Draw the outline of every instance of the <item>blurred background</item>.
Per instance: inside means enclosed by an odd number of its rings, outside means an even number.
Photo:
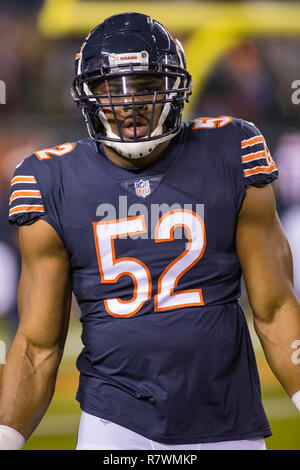
[[[264,135],[280,173],[280,179],[273,185],[276,192],[278,212],[291,245],[294,258],[295,288],[299,296],[300,289],[300,89],[300,26],[300,1],[275,1],[265,2],[239,1],[235,2],[159,1],[144,2],[76,0],[0,0],[0,80],[5,83],[5,97],[0,100],[0,340],[5,342],[8,350],[17,325],[16,289],[20,269],[17,230],[9,226],[7,220],[10,179],[17,164],[35,151],[87,136],[85,124],[70,96],[70,85],[73,78],[74,58],[88,32],[107,17],[120,12],[135,11],[148,14],[164,24],[183,44],[186,54],[188,70],[193,74],[194,87],[191,102],[186,109],[185,120],[203,116],[231,115],[254,122]],[[42,422],[26,444],[25,449],[74,449],[80,414],[79,405],[75,400],[78,378],[75,361],[82,347],[78,305],[73,298],[70,328],[54,398]],[[269,369],[252,325],[251,312],[243,289],[241,301],[246,315],[255,349],[261,381],[264,405],[274,434],[266,442],[268,449],[300,450],[300,420],[298,412]]]

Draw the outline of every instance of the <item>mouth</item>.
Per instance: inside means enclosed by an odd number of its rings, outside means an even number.
[[[134,128],[134,122],[133,118],[129,118],[124,121],[122,125],[122,130],[125,138],[126,137],[131,139],[136,136],[137,138],[141,137],[145,137],[148,133],[148,121],[144,118],[137,116],[136,119],[136,124]]]

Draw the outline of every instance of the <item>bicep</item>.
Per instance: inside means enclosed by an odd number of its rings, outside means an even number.
[[[273,314],[286,302],[294,297],[293,286],[293,265],[291,252],[288,241],[283,231],[276,209],[275,199],[272,187],[269,185],[262,188],[257,188],[253,186],[248,187],[237,225],[236,238],[237,250],[243,272],[245,284],[250,304],[255,315],[262,320],[268,321]]]
[[[20,247],[22,258],[22,267],[18,290],[18,306],[20,318],[18,333],[24,336],[32,344],[40,348],[63,347],[66,335],[68,324],[71,299],[71,288],[69,259],[61,241],[52,227],[43,220],[39,220],[30,226],[22,226],[19,233]]]

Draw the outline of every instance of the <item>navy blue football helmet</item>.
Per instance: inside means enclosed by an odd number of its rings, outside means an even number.
[[[92,138],[113,148],[120,154],[130,158],[139,158],[148,154],[160,143],[170,139],[179,133],[184,103],[189,101],[192,87],[192,79],[186,68],[184,52],[180,42],[174,38],[164,26],[144,14],[134,13],[125,13],[112,16],[93,29],[86,38],[75,60],[76,74],[72,87],[72,98],[79,104],[85,119],[89,134]],[[131,116],[127,123],[131,130],[125,133],[119,122],[118,111],[125,106]],[[145,128],[145,118],[139,111],[145,106],[152,111],[148,113],[146,134],[140,130]]]

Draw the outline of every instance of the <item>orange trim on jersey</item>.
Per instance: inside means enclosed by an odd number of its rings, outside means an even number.
[[[30,197],[37,198],[41,198],[41,194],[39,190],[24,191],[20,190],[18,191],[14,191],[11,196],[9,202],[10,205],[12,201],[18,198],[19,198],[26,197],[24,198]]]
[[[63,156],[73,151],[75,147],[75,145],[69,142],[50,148],[46,148],[38,151],[34,153],[38,158],[40,160],[50,159],[51,155],[56,156]]]
[[[276,170],[278,170],[277,169],[276,165],[272,165],[268,167],[256,167],[251,169],[245,170],[244,171],[244,175],[246,176],[250,176],[259,173],[270,173]]]
[[[211,117],[201,117],[194,120],[192,130],[205,129],[213,129],[220,128],[224,127],[232,122],[233,118],[231,116],[221,115],[223,116]]]
[[[258,143],[264,143],[265,140],[263,136],[259,135],[261,136],[255,136],[249,139],[243,140],[241,143],[241,147],[242,149],[248,146],[250,146],[254,145]]]
[[[36,180],[34,176],[25,176],[19,175],[21,176],[15,176],[11,181],[11,186],[18,183],[36,183]]]
[[[44,206],[42,205],[19,205],[9,210],[9,216],[13,214],[19,213],[22,212],[44,212]]]
[[[125,271],[116,276],[114,279],[106,279],[103,271],[99,246],[99,242],[97,230],[97,226],[140,218],[142,219],[142,230],[138,230],[133,232],[128,232],[117,235],[113,235],[111,238],[111,249],[113,265],[121,261],[134,261],[144,268],[146,272],[148,280],[148,288],[147,299],[141,301],[139,306],[134,310],[128,314],[120,314],[112,312],[108,305],[107,299],[104,299],[104,304],[107,312],[111,315],[117,317],[129,317],[134,315],[141,309],[145,302],[151,298],[152,284],[152,279],[148,267],[141,261],[136,258],[127,257],[117,258],[115,254],[114,239],[119,238],[125,235],[134,235],[143,233],[147,233],[144,216],[135,216],[121,219],[115,219],[111,221],[93,222],[94,235],[99,269],[102,283],[116,283],[123,275],[129,275],[133,281],[134,287],[133,297],[129,300],[124,301],[119,298],[115,299],[122,304],[127,304],[131,303],[137,299],[137,288],[138,290],[137,280],[133,273]]]
[[[242,162],[244,163],[255,160],[263,158],[267,159],[267,156],[265,151],[258,151],[260,152],[256,152],[245,155],[242,158]]]
[[[204,223],[201,217],[193,211],[185,209],[176,209],[163,214],[157,223],[155,229],[155,242],[157,243],[170,241],[174,241],[174,231],[176,227],[183,227],[187,229],[188,235],[188,247],[164,269],[163,273],[160,276],[158,282],[158,292],[154,297],[154,311],[163,311],[175,308],[180,308],[192,306],[201,306],[205,305],[201,288],[197,289],[193,289],[181,290],[174,292],[174,290],[178,285],[180,278],[202,258],[206,248],[206,233]],[[170,288],[169,297],[175,298],[179,294],[190,293],[195,292],[199,294],[199,302],[175,304],[171,306],[159,307],[159,296],[162,292],[162,282],[163,278],[173,266],[189,252],[192,244],[190,227],[182,223],[175,224],[171,229],[170,233],[170,237],[166,239],[158,238],[158,232],[159,226],[164,218],[175,212],[188,212],[192,214],[200,221],[203,232],[203,246],[201,251],[193,262],[180,272],[178,274],[174,281],[173,287]]]

